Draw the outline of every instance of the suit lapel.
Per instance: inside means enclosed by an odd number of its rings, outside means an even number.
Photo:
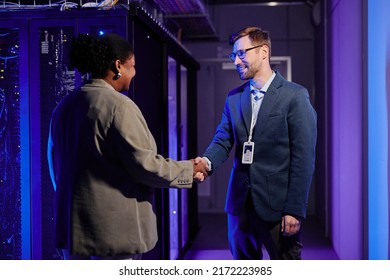
[[[251,123],[252,111],[251,100],[250,91],[250,87],[248,82],[245,87],[241,96],[241,111],[247,133],[249,135]]]
[[[266,125],[264,125],[272,109],[277,102],[279,98],[279,91],[278,89],[281,85],[283,79],[277,71],[276,75],[266,93],[258,114],[256,125],[254,129],[254,135],[261,135],[262,132],[265,126]]]

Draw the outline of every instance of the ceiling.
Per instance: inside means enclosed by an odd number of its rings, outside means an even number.
[[[215,6],[220,5],[261,5],[265,6],[272,5],[307,5],[312,6],[320,0],[278,0],[274,1],[264,0],[92,0],[79,0],[83,7],[87,4],[94,2],[98,3],[97,8],[107,9],[106,5],[110,6],[116,4],[126,5],[124,4],[134,3],[146,9],[152,16],[155,20],[159,22],[180,41],[185,40],[218,40],[218,34],[216,30],[212,19]],[[50,2],[50,0],[16,0],[23,4],[25,8],[29,6],[34,7],[36,2]],[[65,0],[65,2],[75,6],[67,6],[67,8],[78,8],[77,4]],[[61,1],[53,0],[51,2],[61,3]]]
[[[270,3],[289,4],[300,4],[310,2],[314,2],[312,1],[308,1],[288,0],[277,0],[275,1],[263,0],[218,0],[205,0],[205,3],[211,5],[216,5],[235,4],[260,4],[267,5]]]
[[[318,0],[293,1],[283,0],[272,1],[264,0],[188,0],[184,1],[180,0],[138,0],[139,2],[144,4],[147,2],[152,5],[152,9],[159,11],[157,16],[161,19],[169,31],[176,35],[179,40],[217,40],[218,36],[211,18],[210,10],[211,12],[215,5],[274,5],[301,5],[303,4],[313,6]]]

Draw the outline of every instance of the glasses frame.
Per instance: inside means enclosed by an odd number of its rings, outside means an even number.
[[[229,56],[230,59],[233,63],[238,55],[241,60],[245,58],[247,52],[256,48],[258,48],[263,46],[266,44],[261,44],[263,45],[260,45],[252,47],[245,49],[237,50],[236,52],[232,52]]]

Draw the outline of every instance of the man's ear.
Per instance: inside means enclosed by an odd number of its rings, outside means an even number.
[[[262,56],[263,60],[265,58],[269,58],[269,47],[267,45],[263,45],[265,46],[262,46],[260,51],[261,51]]]

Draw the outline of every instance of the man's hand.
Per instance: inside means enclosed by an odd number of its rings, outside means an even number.
[[[196,164],[198,163],[202,163],[206,166],[206,170],[209,171],[210,171],[210,166],[209,168],[208,163],[205,158],[200,157],[196,157],[198,158],[195,158],[195,162]]]
[[[206,177],[208,176],[208,172],[207,163],[205,165],[203,162],[192,159],[193,167],[193,174],[194,180],[198,181],[203,182]]]
[[[300,220],[299,220],[294,217],[290,215],[286,215],[282,217],[281,226],[281,232],[286,236],[290,236],[295,234],[299,231],[301,223]]]

